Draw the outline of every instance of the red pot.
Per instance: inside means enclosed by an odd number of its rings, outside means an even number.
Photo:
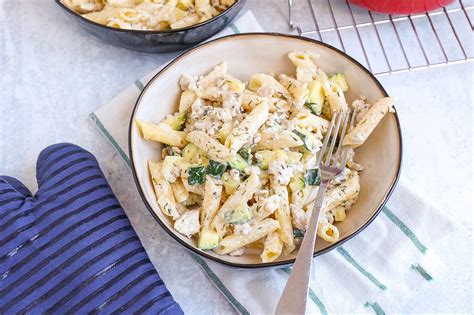
[[[369,10],[387,14],[402,14],[407,15],[419,13],[425,13],[445,6],[453,2],[455,0],[348,0],[352,3],[363,7]]]

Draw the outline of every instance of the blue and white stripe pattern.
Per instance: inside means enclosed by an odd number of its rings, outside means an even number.
[[[48,147],[39,155],[37,166],[38,192],[34,195],[20,182],[12,177],[0,176],[0,314],[25,313],[125,313],[182,314],[181,309],[172,297],[151,263],[128,219],[108,184],[94,157],[82,148],[69,144],[59,144]]]

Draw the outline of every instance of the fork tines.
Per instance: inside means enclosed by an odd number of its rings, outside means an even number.
[[[339,111],[333,112],[333,116],[324,139],[323,144],[319,153],[317,161],[317,165],[329,166],[343,169],[346,161],[348,150],[342,147],[343,139],[348,130],[347,127],[350,120],[350,124],[349,131],[352,127],[355,119],[355,113],[349,109],[345,111]],[[329,143],[329,149],[326,154],[325,161],[322,161],[328,146]],[[334,150],[337,142],[337,149],[334,154]],[[342,159],[341,156],[341,150],[342,152]],[[341,160],[340,164],[337,163]]]

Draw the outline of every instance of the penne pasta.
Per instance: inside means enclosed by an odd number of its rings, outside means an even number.
[[[260,96],[267,97],[278,96],[277,94],[284,96],[287,100],[290,96],[288,90],[279,82],[271,75],[263,74],[253,74],[250,79],[248,88],[252,91],[257,92]]]
[[[225,145],[233,152],[236,152],[246,144],[251,141],[253,137],[258,130],[268,118],[269,108],[267,102],[263,102],[255,107],[239,125],[232,130],[231,134],[227,137]]]
[[[264,244],[264,248],[261,254],[261,259],[263,263],[271,262],[275,260],[281,255],[283,247],[283,243],[281,240],[278,232],[273,232],[266,237]]]
[[[172,190],[171,185],[166,181],[162,175],[161,167],[163,166],[160,163],[149,161],[149,169],[155,193],[157,197],[157,201],[158,205],[163,213],[167,216],[171,217],[176,220],[180,217],[180,215],[176,207],[176,202]]]
[[[278,77],[279,78],[279,82],[287,89],[294,100],[298,103],[302,104],[305,100],[305,99],[308,95],[308,85],[307,83],[290,77],[286,75],[283,74]]]
[[[320,222],[318,225],[317,231],[317,235],[326,241],[332,243],[338,240],[339,238],[339,231],[336,226],[333,225],[329,223],[324,222]]]
[[[180,203],[184,202],[188,199],[189,195],[189,192],[181,181],[178,181],[174,183],[171,183],[171,186],[176,202]]]
[[[343,203],[357,197],[360,190],[359,176],[356,171],[352,171],[348,179],[343,182],[339,185],[327,190],[325,194],[325,199],[324,199],[321,211],[326,212],[331,210],[337,207]],[[316,197],[317,193],[317,189],[309,189],[304,204],[308,209],[312,209],[312,205]]]
[[[264,200],[260,201],[260,199],[257,204],[257,208],[253,215],[252,222],[258,221],[268,217],[269,216],[270,216],[280,207],[280,203],[281,199],[279,195],[275,194],[271,196],[270,196]]]
[[[224,203],[218,211],[211,223],[211,227],[215,229],[219,233],[220,237],[224,236],[226,232],[225,227],[225,215],[236,209],[243,204],[246,204],[249,199],[250,199],[257,189],[259,184],[259,177],[255,174],[251,174],[247,180],[243,184],[239,185],[239,187]]]
[[[318,136],[324,134],[327,130],[329,126],[329,121],[319,116],[314,115],[310,111],[306,109],[302,109],[294,114],[291,120],[294,124],[303,129],[307,129],[312,131],[312,132],[317,134]]]
[[[344,137],[343,144],[351,147],[355,148],[363,144],[370,135],[375,128],[389,111],[391,111],[395,102],[395,98],[391,97],[387,97],[378,100],[364,115],[361,120],[351,131]]]
[[[101,11],[94,11],[89,13],[83,14],[83,18],[84,17],[94,22],[105,25],[115,18],[116,20],[120,10],[121,9],[117,8],[108,6]]]
[[[182,148],[186,145],[186,133],[182,131],[178,131],[174,130],[168,125],[161,123],[157,125],[149,123],[147,123],[136,118],[135,121],[142,135],[145,140],[151,140],[160,142],[168,145],[177,147]]]
[[[231,160],[234,155],[230,149],[211,137],[206,133],[202,131],[193,131],[188,134],[186,140],[194,144],[207,154],[210,158],[216,161],[225,162]]]
[[[330,108],[331,112],[342,111],[347,111],[348,107],[344,94],[341,88],[336,84],[326,80],[322,85],[325,96]],[[332,117],[332,113],[331,115],[330,119]]]
[[[302,146],[304,143],[298,135],[291,131],[287,130],[282,131],[273,133],[267,132],[261,134],[261,138],[255,147],[255,151],[268,150],[274,150]]]
[[[261,221],[255,223],[247,234],[234,234],[224,237],[220,243],[219,247],[215,251],[219,254],[227,254],[231,252],[241,248],[258,240],[273,232],[278,229],[279,223],[275,220],[267,218]]]
[[[326,191],[325,198],[322,207],[322,211],[328,211],[338,206],[343,203],[356,197],[359,193],[360,189],[359,176],[357,172],[353,172],[352,176],[338,186],[335,187]]]
[[[199,89],[204,90],[207,88],[215,86],[215,82],[219,79],[224,77],[227,72],[227,64],[226,62],[222,62],[222,63],[216,66],[207,74],[199,79],[198,82]]]
[[[179,112],[182,113],[186,112],[191,106],[197,98],[197,96],[194,91],[190,90],[187,90],[183,91],[180,98],[179,107]]]
[[[295,248],[291,215],[289,205],[288,195],[288,191],[286,186],[276,185],[273,181],[272,187],[273,191],[280,197],[280,203],[278,207],[275,212],[275,217],[279,224],[279,234],[280,238],[285,245],[288,252],[292,252]]]
[[[217,185],[215,181],[211,176],[207,176],[207,179],[205,184],[204,193],[204,197],[201,209],[201,214],[200,218],[201,226],[204,228],[209,228],[212,220],[216,214],[217,210],[219,209],[222,191],[222,185]]]
[[[219,241],[219,234],[210,226],[213,219],[216,213],[219,209],[222,191],[222,185],[217,185],[215,181],[211,176],[207,176],[204,193],[204,199],[202,204],[200,218],[201,226],[201,230],[198,241],[198,247],[201,249],[210,249],[214,248],[218,245]]]
[[[270,102],[269,98],[260,96],[255,92],[247,90],[244,90],[243,92],[242,107],[244,110],[249,111],[253,110],[256,106],[260,105],[262,102],[266,102],[270,103]]]
[[[294,51],[289,53],[288,56],[290,60],[296,67],[296,80],[309,83],[311,81],[320,78],[322,74],[324,79],[325,76],[324,72],[320,71],[314,63],[313,60],[319,60],[319,55],[314,54],[310,52]]]
[[[210,1],[208,0],[195,0],[195,9],[198,14],[206,20],[212,18],[211,7]]]

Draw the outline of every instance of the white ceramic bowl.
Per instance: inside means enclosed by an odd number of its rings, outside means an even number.
[[[222,256],[210,251],[202,251],[197,248],[194,239],[189,239],[175,231],[171,220],[162,214],[157,204],[147,166],[147,160],[160,160],[161,145],[142,139],[134,121],[135,117],[147,121],[158,122],[166,115],[176,111],[180,92],[178,81],[182,74],[201,75],[207,72],[220,62],[227,61],[229,73],[243,81],[247,81],[251,74],[268,72],[292,74],[296,70],[287,57],[288,52],[297,50],[314,52],[320,55],[319,65],[326,73],[344,72],[350,88],[346,96],[349,102],[363,94],[371,104],[387,94],[375,77],[359,63],[344,53],[329,45],[310,39],[287,35],[267,33],[254,33],[228,36],[197,46],[178,57],[155,76],[147,85],[139,97],[131,118],[129,130],[129,147],[134,177],[141,197],[152,214],[169,234],[184,246],[201,255],[219,262],[234,266],[252,268],[285,265],[294,261],[297,250],[289,255],[283,255],[273,263],[261,263],[258,252],[248,252],[241,257]],[[356,160],[366,168],[360,175],[361,191],[357,203],[348,211],[346,220],[337,224],[340,231],[340,240],[335,243],[328,243],[320,239],[316,243],[314,255],[323,253],[338,246],[364,229],[377,215],[385,204],[396,184],[400,173],[402,150],[402,140],[397,113],[387,115],[374,131],[365,144],[356,150]]]

